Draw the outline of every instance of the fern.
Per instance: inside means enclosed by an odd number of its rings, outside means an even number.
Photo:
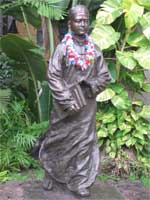
[[[25,102],[18,102],[14,101],[16,102],[11,103],[8,111],[2,112],[4,113],[0,115],[0,142],[1,140],[0,151],[1,158],[0,161],[0,170],[4,171],[5,170],[13,171],[17,171],[23,168],[35,167],[37,165],[37,161],[36,161],[31,157],[29,153],[38,138],[47,130],[48,126],[48,121],[42,122],[38,124],[34,123],[32,125],[30,118],[29,118],[27,113],[29,113],[28,107],[26,106]]]

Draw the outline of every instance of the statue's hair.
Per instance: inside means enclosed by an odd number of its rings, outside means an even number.
[[[72,6],[74,7],[70,8],[68,17],[70,20],[73,19],[75,14],[78,13],[79,9],[81,10],[81,9],[85,10],[88,16],[89,16],[89,12],[86,6],[84,5],[75,5],[77,6]]]

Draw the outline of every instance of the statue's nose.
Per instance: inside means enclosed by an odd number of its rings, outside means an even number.
[[[85,21],[82,20],[81,22],[81,26],[85,26]]]

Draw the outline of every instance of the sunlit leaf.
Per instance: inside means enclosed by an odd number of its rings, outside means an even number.
[[[102,128],[97,132],[98,138],[103,138],[108,136],[108,132],[107,129],[103,127],[104,128]]]
[[[133,53],[133,57],[137,60],[140,65],[141,66],[145,69],[146,69],[150,70],[150,47],[144,48],[144,47],[139,49]]]
[[[114,96],[111,100],[112,104],[119,109],[128,109],[130,105],[129,103],[129,99],[125,98],[124,97],[120,95],[118,95]]]
[[[120,33],[116,32],[115,31],[111,26],[107,25],[105,25],[97,24],[93,30],[92,32],[92,36],[93,40],[100,48],[101,50],[106,49],[113,45],[118,41],[120,37]]]
[[[150,92],[150,83],[143,83],[142,87],[145,92]]]
[[[125,67],[131,70],[133,70],[137,63],[136,62],[134,58],[133,59],[133,54],[130,52],[126,52],[116,51],[116,55],[120,63]]]
[[[106,113],[108,114],[104,114],[103,117],[102,121],[105,125],[105,123],[110,123],[114,121],[115,121],[116,118],[114,114],[112,113]]]
[[[97,96],[96,100],[97,102],[101,102],[109,100],[115,95],[115,93],[112,89],[108,88],[106,89],[98,95]]]
[[[116,152],[111,152],[110,154],[109,152],[109,156],[113,159],[115,158],[116,154]]]
[[[119,127],[120,130],[125,130],[126,132],[127,133],[128,131],[129,133],[132,128],[132,126],[127,123],[124,122],[120,124]]]
[[[137,5],[139,4],[133,3],[132,3],[130,8],[129,10],[125,10],[125,23],[127,28],[129,29],[133,27],[138,21],[139,19],[142,15],[144,11],[144,7]]]
[[[142,27],[143,32],[146,37],[146,38],[150,40],[150,13],[148,12],[145,14],[144,14],[140,20],[140,23]]]
[[[150,8],[150,1],[148,0],[137,0],[137,1],[140,5],[145,7],[146,8]]]
[[[145,77],[142,70],[141,72],[133,73],[131,74],[130,72],[129,76],[132,80],[133,81],[136,83],[139,83],[140,87],[144,86],[143,85],[144,79],[145,81]]]
[[[131,110],[131,114],[132,118],[136,121],[139,119],[139,115],[133,110]]]
[[[144,105],[142,110],[139,114],[139,116],[143,117],[144,118],[149,118],[150,120],[150,105]]]
[[[139,106],[143,106],[143,102],[141,101],[132,101],[132,104],[135,105]]]
[[[104,24],[110,24],[118,17],[122,14],[123,10],[121,6],[121,0],[115,0],[117,1],[110,0],[106,0],[108,1],[104,1],[104,2],[101,6],[101,7],[98,12],[96,18],[97,21],[98,19],[99,23]]]
[[[150,46],[150,41],[147,39],[146,38],[143,34],[135,32],[133,34],[132,32],[129,36],[127,41],[130,46],[139,47],[146,47]]]
[[[117,127],[116,123],[109,123],[107,126],[108,129],[110,134],[113,135],[113,132],[114,134],[117,129]]]

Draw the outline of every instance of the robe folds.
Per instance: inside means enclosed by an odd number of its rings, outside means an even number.
[[[96,132],[96,95],[101,92],[110,81],[110,77],[107,66],[105,62],[102,54],[95,44],[95,56],[94,61],[87,69],[83,71],[79,68],[73,65],[69,65],[67,52],[65,43],[61,42],[57,47],[49,63],[48,74],[48,80],[49,86],[52,92],[53,100],[53,108],[50,119],[50,128],[41,146],[39,157],[42,165],[45,170],[52,178],[61,183],[65,183],[70,191],[75,191],[81,188],[88,188],[94,183],[99,167],[99,153],[98,142]],[[66,110],[75,100],[70,90],[71,86],[76,84],[80,85],[82,91],[87,104],[84,106],[77,112],[69,114]],[[84,46],[81,46],[77,43],[75,43],[75,49],[80,54],[84,54],[85,51]]]

